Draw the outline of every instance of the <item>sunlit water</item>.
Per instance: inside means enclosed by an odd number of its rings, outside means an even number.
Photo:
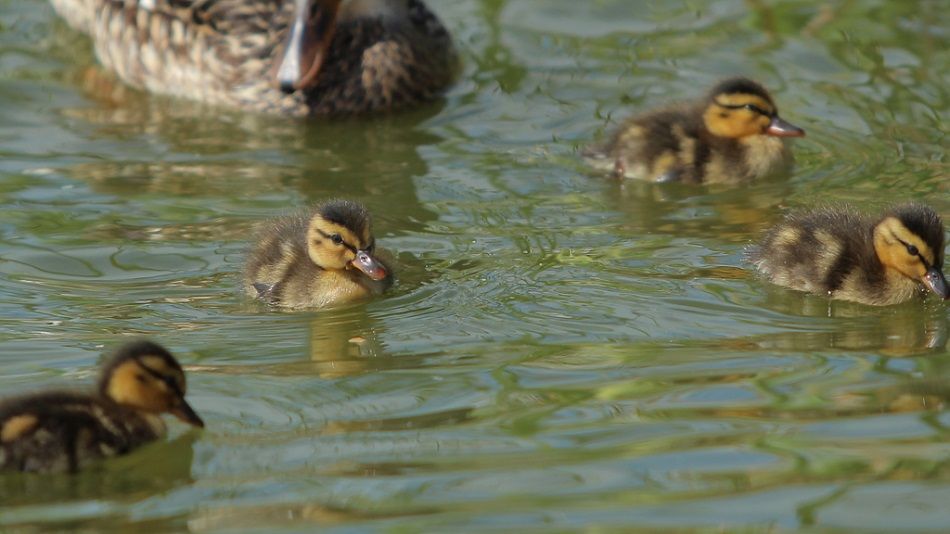
[[[91,384],[102,354],[128,336],[147,335],[169,346],[187,366],[191,401],[208,423],[200,434],[174,425],[171,439],[76,477],[0,476],[0,531],[78,528],[94,531],[479,531],[675,529],[680,531],[945,530],[950,521],[950,445],[947,441],[948,310],[935,298],[882,309],[834,302],[768,286],[748,271],[743,251],[789,208],[844,200],[875,209],[899,199],[923,200],[950,217],[946,156],[950,77],[950,17],[940,1],[795,2],[636,2],[629,0],[440,0],[431,3],[456,37],[465,70],[444,101],[411,113],[371,120],[299,121],[243,114],[130,91],[95,66],[88,41],[70,32],[42,1],[0,2],[0,390],[4,395],[43,386]],[[720,77],[737,73],[754,76],[772,89],[784,116],[809,132],[795,147],[799,165],[791,177],[735,189],[619,183],[585,169],[577,152],[635,110],[702,93]],[[310,313],[277,313],[246,301],[237,289],[245,246],[260,220],[333,196],[361,199],[374,212],[378,241],[398,257],[399,282],[388,296],[368,304]]]

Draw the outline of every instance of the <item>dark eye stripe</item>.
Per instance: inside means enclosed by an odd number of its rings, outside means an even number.
[[[162,374],[145,365],[143,362],[139,361],[140,368],[142,368],[153,377],[166,383],[171,390],[178,396],[183,397],[184,395],[174,378]]]
[[[898,238],[897,240],[907,249],[908,254],[915,256],[923,263],[925,267],[929,269],[931,266],[924,256],[920,252],[918,248],[914,245],[910,243],[904,241]]]
[[[355,253],[358,250],[353,246],[345,242],[339,234],[335,234],[331,235],[326,233],[319,229],[316,230],[321,236],[345,247],[349,250]],[[340,241],[336,241],[335,237],[339,237]]]
[[[769,112],[754,104],[749,103],[745,104],[727,104],[714,100],[713,102],[718,106],[722,107],[726,109],[732,109],[736,110],[741,109],[746,109],[762,115],[768,116],[772,116],[774,113]]]

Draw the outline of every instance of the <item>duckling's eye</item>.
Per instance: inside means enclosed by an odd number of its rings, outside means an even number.
[[[341,235],[339,234],[333,234],[329,237],[335,244],[339,245],[343,244],[343,239]]]
[[[168,387],[171,392],[180,393],[180,389],[177,383],[173,378],[169,377],[164,377],[163,380]]]
[[[766,111],[759,107],[753,104],[745,104],[743,107],[748,110],[753,112],[756,113],[764,115],[770,115]]]
[[[141,374],[136,374],[135,376],[136,380],[142,383],[144,383],[147,381],[145,376]]]
[[[906,247],[909,254],[913,256],[919,256],[919,251],[918,249],[915,245],[909,244]]]

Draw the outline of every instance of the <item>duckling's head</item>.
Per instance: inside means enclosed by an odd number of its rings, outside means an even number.
[[[119,349],[103,370],[99,385],[100,394],[121,405],[145,412],[155,414],[170,413],[185,422],[198,427],[204,427],[203,421],[185,400],[186,385],[184,373],[180,365],[170,353],[160,345],[149,341],[142,340],[127,344]]]
[[[281,90],[288,94],[311,86],[316,83],[320,69],[327,55],[336,27],[345,22],[363,19],[379,19],[384,20],[408,18],[409,0],[294,0],[294,16],[282,57],[277,67],[277,80]]]
[[[703,115],[704,125],[714,135],[727,138],[738,139],[760,135],[779,137],[800,137],[805,135],[804,130],[791,124],[779,117],[777,108],[771,96],[763,86],[749,79],[739,77],[725,80],[714,87],[710,93]]]
[[[369,213],[361,203],[344,200],[332,200],[318,206],[310,220],[307,235],[308,254],[313,262],[321,268],[329,270],[341,270],[356,269],[373,280],[384,280],[389,274],[387,269],[375,256],[375,239],[372,233]]]
[[[944,228],[940,217],[930,207],[918,204],[905,204],[890,210],[875,226],[873,230],[874,247],[878,257],[885,268],[922,283],[929,289],[944,299],[950,298],[950,289],[942,271],[944,255]]]

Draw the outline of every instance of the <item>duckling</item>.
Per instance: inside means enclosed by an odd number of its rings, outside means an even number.
[[[244,290],[248,295],[279,307],[290,308],[311,308],[346,303],[383,293],[392,283],[391,269],[375,254],[375,239],[372,233],[370,215],[362,204],[346,200],[329,200],[306,212],[275,220],[264,230],[248,256],[245,272]]]
[[[944,228],[940,217],[928,205],[906,204],[892,208],[875,219],[847,209],[821,209],[792,214],[768,232],[758,249],[753,251],[750,258],[758,269],[772,282],[786,287],[814,293],[824,293],[833,298],[874,305],[889,305],[906,301],[918,293],[921,284],[944,299],[950,298],[950,289],[942,271],[944,255]]]
[[[452,81],[457,61],[451,38],[439,20],[421,0],[273,0],[264,2],[251,0],[51,0],[56,11],[73,27],[92,36],[99,61],[127,83],[139,89],[255,111],[299,116],[352,114],[408,107],[437,97]]]
[[[792,157],[783,138],[805,136],[804,130],[781,119],[773,99],[763,86],[749,79],[736,77],[721,82],[712,89],[704,101],[654,111],[629,119],[620,126],[606,144],[587,148],[582,154],[592,165],[612,172],[618,178],[633,178],[657,182],[720,183],[736,184],[756,180],[782,170],[791,164]]]
[[[144,444],[164,436],[166,428],[158,414],[170,413],[188,424],[203,428],[203,421],[185,399],[185,378],[182,368],[172,355],[160,345],[147,341],[137,341],[121,347],[103,368],[97,391],[93,394],[65,391],[49,391],[0,401],[0,470],[39,472],[75,472],[102,458],[123,455]]]

